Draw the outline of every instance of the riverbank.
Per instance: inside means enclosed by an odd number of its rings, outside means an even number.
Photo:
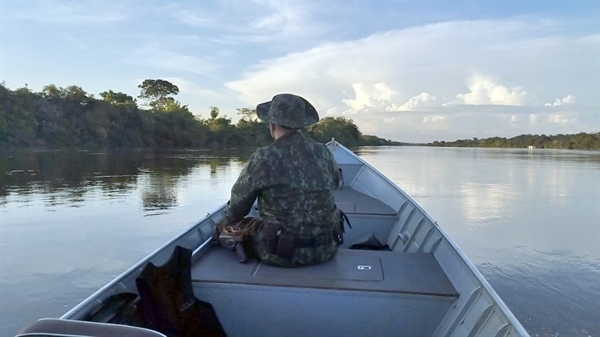
[[[430,143],[414,144],[417,146],[451,147],[471,147],[494,148],[523,148],[527,149],[531,148],[550,149],[564,149],[587,150],[600,150],[600,132],[592,133],[586,133],[582,132],[576,134],[540,135],[523,134],[512,138],[498,137],[494,137],[482,139],[475,138],[471,139],[462,139],[451,142],[441,141],[435,141]]]

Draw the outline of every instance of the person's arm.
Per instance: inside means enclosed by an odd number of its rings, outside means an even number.
[[[339,167],[332,153],[330,156],[330,157],[333,167],[334,181],[336,186],[336,190],[338,188],[340,188],[340,182],[343,182],[342,170]]]
[[[258,163],[257,163],[254,155],[251,155],[246,165],[241,172],[231,191],[231,195],[226,214],[229,222],[234,222],[243,218],[248,214],[258,195],[259,189],[257,170]]]

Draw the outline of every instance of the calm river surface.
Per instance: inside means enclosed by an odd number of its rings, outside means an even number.
[[[0,336],[12,336],[26,325],[42,317],[58,317],[168,240],[228,200],[230,188],[244,165],[248,153],[213,153],[202,151],[158,153],[135,151],[106,153],[53,151],[5,153],[0,156]],[[406,191],[439,223],[479,269],[532,336],[600,336],[600,152],[544,150],[491,149],[407,147],[357,148],[357,153]]]

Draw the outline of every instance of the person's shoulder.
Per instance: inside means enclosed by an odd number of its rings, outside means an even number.
[[[251,158],[253,162],[260,162],[266,160],[273,155],[274,152],[279,151],[274,145],[274,143],[271,143],[271,144],[257,148],[252,154],[250,158]]]
[[[302,140],[307,143],[316,148],[326,148],[326,146],[324,143],[317,141],[304,132],[301,132],[302,136]]]
[[[321,142],[319,142],[309,137],[305,136],[306,141],[310,144],[314,151],[319,152],[328,157],[331,155],[332,157],[332,154],[327,145]]]

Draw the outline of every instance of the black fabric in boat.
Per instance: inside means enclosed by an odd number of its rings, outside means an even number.
[[[377,239],[373,233],[366,236],[352,244],[349,248],[359,250],[382,250],[391,251],[389,245],[383,244]]]
[[[144,327],[158,331],[170,337],[205,336],[226,336],[225,332],[212,305],[195,297],[191,281],[191,261],[192,251],[177,245],[167,262],[163,265],[158,267],[149,262],[135,281],[140,295],[137,307],[144,322]]]

